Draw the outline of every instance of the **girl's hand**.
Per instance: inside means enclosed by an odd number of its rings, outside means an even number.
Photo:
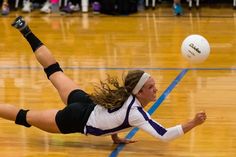
[[[116,134],[115,134],[111,135],[111,136],[114,143],[115,144],[127,144],[136,142],[138,141],[123,138],[118,137],[118,135]]]

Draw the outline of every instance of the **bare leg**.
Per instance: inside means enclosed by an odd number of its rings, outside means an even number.
[[[65,104],[67,104],[67,100],[68,96],[72,90],[77,89],[79,88],[77,84],[63,73],[64,72],[59,71],[57,72],[56,72],[51,75],[50,75],[49,79],[56,89],[57,89],[60,96],[62,100]],[[56,63],[56,61],[52,55],[50,51],[47,47],[43,45],[35,51],[35,56],[39,63],[45,68],[46,68],[51,65],[55,63]]]
[[[36,127],[42,130],[52,133],[60,133],[60,130],[59,130],[55,121],[55,117],[58,110],[54,109],[55,110],[51,109],[52,110],[36,111],[30,110],[27,114],[27,122],[31,125]]]
[[[48,48],[44,45],[42,43],[32,32],[22,17],[17,17],[19,18],[16,18],[12,25],[13,26],[19,30],[29,43],[35,53],[34,53],[36,58],[38,61],[43,67],[43,68],[47,68],[51,65],[56,63],[56,61],[55,59]],[[77,89],[78,89],[78,85],[64,74],[63,72],[59,71],[58,71],[50,75],[49,79],[57,90],[62,100],[66,105],[68,96],[72,90]]]
[[[36,127],[42,130],[52,133],[60,133],[60,131],[57,126],[55,120],[56,112],[57,114],[58,110],[47,110],[45,111],[29,111],[27,114],[27,122],[31,125]],[[0,117],[8,120],[15,121],[16,119],[16,117],[20,109],[12,105],[6,104],[0,104]]]
[[[16,107],[12,105],[6,104],[0,104],[0,117],[8,120],[15,121],[17,113],[19,112],[19,109]]]

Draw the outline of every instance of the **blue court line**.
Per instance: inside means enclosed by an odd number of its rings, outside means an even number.
[[[152,106],[148,111],[148,112],[151,116],[156,110],[169,94],[180,81],[185,75],[187,73],[188,69],[183,69],[180,73],[172,82],[168,87],[162,94],[159,98]],[[111,153],[109,156],[112,157],[116,157],[119,153],[125,146],[125,144],[119,144]],[[132,129],[128,134],[127,134],[125,138],[130,139],[134,136],[139,129],[137,128]]]
[[[152,67],[154,68],[146,67],[113,67],[88,67],[70,66],[62,66],[62,69],[67,70],[133,70],[137,69],[146,70],[182,70],[186,69],[191,70],[236,70],[236,66],[235,68],[202,68],[169,68],[162,68]],[[2,66],[1,68],[0,66],[0,70],[42,70],[42,67],[38,67],[24,66]]]

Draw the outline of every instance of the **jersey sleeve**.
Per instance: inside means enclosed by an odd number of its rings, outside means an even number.
[[[163,141],[169,141],[179,137],[184,134],[183,133],[182,126],[180,125],[175,126],[170,128],[166,128],[151,118],[149,114],[145,111],[144,111],[142,107],[137,107],[137,109],[134,109],[130,114],[129,122],[131,126],[137,127],[151,135]]]

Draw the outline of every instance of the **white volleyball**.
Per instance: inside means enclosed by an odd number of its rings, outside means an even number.
[[[210,53],[210,45],[206,38],[200,35],[194,34],[195,35],[190,35],[184,39],[183,43],[182,41],[181,51],[184,58],[191,62],[198,63],[205,61],[208,57]]]

